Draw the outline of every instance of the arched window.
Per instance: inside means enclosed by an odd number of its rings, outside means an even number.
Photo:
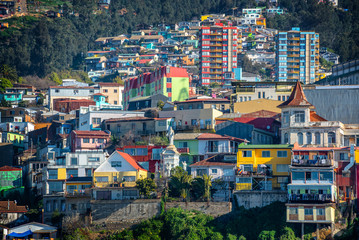
[[[307,144],[312,144],[312,133],[308,132],[307,131],[306,136],[307,140],[306,138],[307,142],[306,140]]]
[[[303,145],[303,133],[299,132],[297,135],[298,143],[299,145]]]
[[[331,143],[336,143],[335,134],[334,132],[329,132],[328,135],[328,141],[329,145]]]
[[[288,134],[289,133],[285,133],[284,136],[284,144],[288,144],[289,143]]]
[[[321,133],[317,132],[315,134],[315,144],[319,144],[317,145],[321,144],[320,134]]]

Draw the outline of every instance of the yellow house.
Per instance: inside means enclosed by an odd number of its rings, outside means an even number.
[[[149,172],[138,164],[135,159],[128,154],[123,152],[115,151],[112,155],[97,168],[94,173],[93,181],[95,187],[101,188],[118,186],[129,187],[135,187],[137,179],[143,179],[149,177]]]
[[[335,220],[335,205],[330,203],[326,204],[286,204],[287,210],[286,209],[287,222],[296,223],[314,223],[333,224]]]
[[[240,145],[238,149],[237,156],[236,186],[236,190],[266,190],[279,189],[283,190],[285,189],[289,179],[289,167],[291,163],[291,151],[292,145],[283,144],[281,145]]]

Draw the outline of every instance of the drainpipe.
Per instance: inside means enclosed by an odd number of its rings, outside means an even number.
[[[350,163],[344,168],[343,172],[348,173],[349,173],[349,170],[352,166],[353,168],[354,162],[354,154],[355,148],[354,150],[355,145],[353,143],[350,147]]]

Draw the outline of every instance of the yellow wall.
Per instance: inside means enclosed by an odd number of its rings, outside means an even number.
[[[252,190],[252,184],[250,183],[236,183],[236,190],[240,191],[243,190]]]
[[[58,171],[58,178],[59,180],[63,180],[67,179],[66,172],[66,168],[59,168]]]
[[[237,154],[237,166],[239,169],[240,165],[247,164],[253,164],[253,168],[255,172],[257,170],[257,166],[261,164],[270,164],[272,165],[273,175],[280,176],[289,176],[289,173],[285,172],[277,172],[277,164],[285,164],[290,165],[291,163],[291,150],[286,148],[280,149],[253,149],[247,148],[249,149],[240,149]],[[252,151],[252,157],[242,157],[242,151]],[[287,153],[287,157],[277,157],[277,151],[286,151]],[[270,151],[270,157],[262,157],[262,151]]]
[[[202,15],[201,17],[201,21],[203,21],[207,19],[207,18],[213,16],[211,15]]]
[[[359,149],[357,150],[355,150],[354,154],[354,158],[356,163],[359,164]]]
[[[136,177],[136,181],[139,179],[143,179],[149,177],[149,173],[146,171],[141,170],[137,171],[119,172],[95,172],[94,175],[93,179],[95,187],[107,187],[114,183],[113,179],[116,175],[118,181],[121,181],[123,177],[128,176],[134,176]],[[125,187],[135,187],[137,183],[133,182],[124,182],[123,185]],[[98,182],[95,177],[108,177],[108,182]]]
[[[286,212],[287,218],[287,222],[298,221],[302,222],[306,221],[310,222],[311,221],[317,221],[317,211],[316,206],[313,206],[313,220],[305,220],[305,213],[304,206],[297,206],[298,210],[298,220],[291,220],[289,219],[290,207],[295,207],[293,206],[287,206],[287,210]],[[334,222],[335,220],[335,208],[327,205],[326,207],[325,205],[325,220],[318,220],[324,222],[322,221],[329,222],[327,221]]]

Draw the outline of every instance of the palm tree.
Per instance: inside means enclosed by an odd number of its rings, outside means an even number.
[[[170,182],[170,186],[173,194],[182,197],[184,201],[188,198],[189,192],[191,185],[193,179],[191,175],[189,175],[187,171],[186,171],[180,167],[176,167],[176,168],[172,170],[172,172]]]
[[[212,181],[212,176],[205,174],[201,177],[203,178],[204,186],[204,196],[203,196],[206,200],[207,198],[207,200],[208,205],[210,200],[211,194],[211,192],[210,192],[212,184],[211,179]]]

